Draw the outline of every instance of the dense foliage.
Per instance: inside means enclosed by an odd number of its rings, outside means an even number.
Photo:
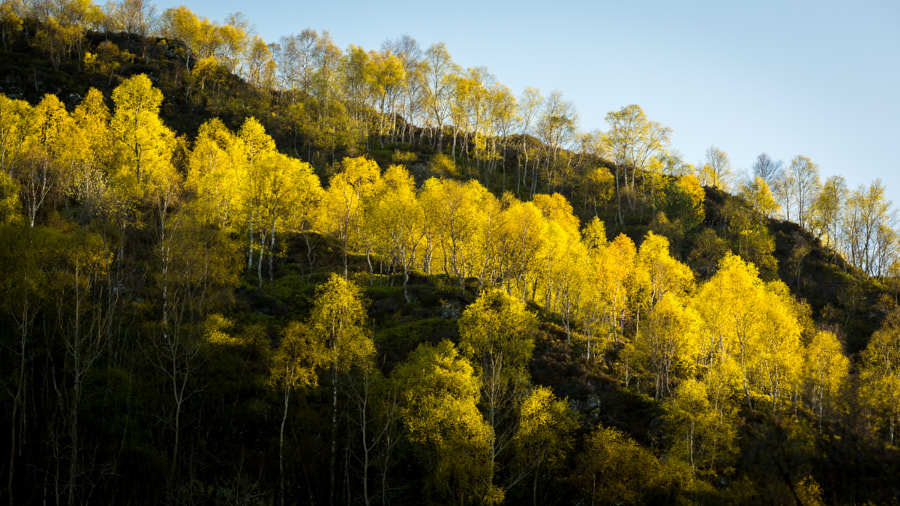
[[[2,498],[9,503],[212,504],[381,503],[830,503],[897,502],[900,326],[896,297],[896,239],[880,182],[851,192],[838,176],[820,184],[816,164],[799,155],[785,168],[761,154],[745,182],[732,175],[727,155],[713,146],[699,170],[681,161],[668,144],[671,132],[633,105],[609,113],[607,132],[578,133],[575,109],[557,91],[545,98],[532,88],[517,99],[482,68],[461,71],[441,43],[422,51],[407,37],[376,51],[336,49],[326,34],[307,31],[272,45],[250,35],[240,15],[218,26],[181,7],[161,13],[155,38],[152,7],[138,0],[98,7],[88,2],[21,3],[3,0],[3,65],[10,70],[0,103],[0,388],[6,400],[0,413]]]

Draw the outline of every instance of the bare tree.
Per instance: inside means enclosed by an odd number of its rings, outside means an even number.
[[[770,157],[767,153],[764,152],[758,155],[752,166],[752,173],[753,177],[760,177],[771,187],[779,175],[780,171],[782,170],[783,162],[780,160],[776,161]]]

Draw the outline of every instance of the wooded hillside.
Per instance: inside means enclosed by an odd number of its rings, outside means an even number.
[[[484,68],[460,69],[440,42],[423,49],[407,36],[376,50],[335,48],[328,35],[307,30],[271,45],[251,34],[239,15],[218,26],[182,7],[159,13],[139,0],[97,6],[88,1],[4,2],[1,8],[0,137],[0,388],[6,400],[0,413],[0,471],[5,479],[0,498],[12,504],[394,504],[894,503],[900,458],[893,432],[900,410],[897,236],[881,182],[850,191],[837,175],[821,182],[815,162],[799,155],[786,165],[761,154],[746,178],[733,173],[726,153],[711,146],[701,168],[684,163],[670,143],[671,131],[633,104],[607,114],[607,131],[580,132],[575,107],[556,91],[545,97],[534,88],[517,98]]]

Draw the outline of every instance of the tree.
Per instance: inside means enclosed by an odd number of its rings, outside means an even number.
[[[792,159],[791,163],[784,171],[791,175],[789,180],[794,186],[793,194],[796,207],[798,224],[806,229],[810,221],[810,211],[813,206],[814,200],[819,193],[820,185],[818,171],[818,166],[807,157],[799,155]]]
[[[805,354],[805,364],[803,368],[805,386],[810,404],[817,416],[820,432],[822,428],[822,421],[825,408],[833,408],[846,381],[849,370],[849,361],[845,355],[841,344],[833,333],[828,331],[817,331],[806,346]]]
[[[317,220],[322,229],[337,236],[342,245],[345,278],[349,276],[348,265],[348,253],[351,246],[371,244],[362,223],[366,220],[364,204],[374,193],[381,179],[381,172],[376,162],[362,157],[357,158],[345,158],[341,163],[341,170],[332,177],[322,199]],[[370,264],[370,274],[372,270],[370,255],[370,248],[366,248],[366,254]]]
[[[518,480],[523,479],[529,474],[533,475],[532,495],[534,505],[538,504],[538,484],[542,474],[556,470],[564,465],[566,456],[573,446],[573,434],[578,426],[576,415],[569,407],[565,399],[558,399],[548,387],[538,386],[531,391],[522,403],[519,415],[519,424],[514,436],[515,458],[514,465],[518,472],[507,489],[515,485]]]
[[[607,113],[606,120],[609,125],[609,129],[605,137],[608,152],[616,166],[616,193],[619,207],[618,216],[620,223],[625,223],[621,205],[623,193],[620,184],[629,185],[628,203],[634,208],[635,177],[637,173],[646,171],[660,164],[659,160],[670,142],[671,129],[657,122],[649,120],[639,106],[632,104],[619,110]],[[628,173],[631,169],[631,178],[629,182]]]
[[[548,225],[540,209],[532,202],[522,202],[515,200],[503,211],[498,238],[502,277],[506,283],[507,293],[519,292],[521,301],[527,300],[529,287],[532,294],[532,300],[539,287],[539,282],[546,265],[544,252],[547,245]]]
[[[757,176],[752,180],[741,186],[740,193],[757,212],[766,217],[772,217],[778,209],[778,205],[772,193],[768,184],[762,177]]]
[[[24,25],[23,20],[16,11],[13,2],[3,2],[0,6],[0,41],[2,41],[3,49],[8,51],[11,47],[11,45],[16,34],[21,31]]]
[[[395,41],[385,41],[382,47],[383,50],[390,50],[401,62],[403,73],[403,81],[400,85],[400,89],[398,93],[400,100],[400,114],[407,120],[401,123],[400,142],[404,141],[408,132],[411,145],[415,143],[415,135],[413,125],[420,124],[420,113],[424,104],[424,72],[426,68],[423,58],[423,52],[417,41],[408,35],[404,35]]]
[[[403,271],[403,283],[404,295],[409,302],[407,287],[409,274],[415,263],[423,241],[425,216],[421,202],[417,199],[414,180],[403,166],[392,165],[386,170],[376,197],[373,200],[372,220],[374,227],[373,233],[383,235],[384,252],[394,265],[399,264]]]
[[[713,476],[726,468],[736,453],[736,441],[737,437],[735,409],[728,400],[726,396],[722,396],[715,383],[686,379],[680,383],[672,399],[666,403],[665,423],[673,437],[672,450],[689,464],[695,478],[698,474]]]
[[[673,293],[666,293],[651,310],[645,323],[635,339],[638,352],[648,363],[650,371],[654,374],[655,390],[655,399],[659,401],[672,396],[672,384],[676,378],[689,376],[694,367],[693,359],[699,350],[700,330],[700,318],[692,308],[688,307]]]
[[[825,239],[825,246],[838,250],[841,237],[841,229],[842,217],[849,192],[844,178],[836,175],[828,178],[823,185],[821,190],[812,205],[810,222],[812,230],[816,235]]]
[[[703,186],[714,187],[725,192],[730,191],[732,182],[732,171],[730,162],[726,153],[715,146],[712,146],[706,150],[706,158],[705,162],[700,170],[700,181]]]
[[[444,273],[456,277],[462,294],[465,290],[465,279],[468,272],[467,267],[474,255],[473,244],[484,218],[484,202],[492,197],[484,187],[474,180],[464,183],[450,179],[442,180],[431,178],[424,183],[420,194],[420,198],[426,217],[426,240],[431,242],[431,248],[439,253]],[[428,258],[425,262],[428,273],[432,259]]]
[[[157,264],[152,280],[151,302],[160,313],[160,317],[149,325],[151,352],[147,358],[159,373],[160,388],[167,401],[171,401],[171,412],[167,413],[173,436],[171,455],[170,479],[177,480],[183,427],[189,401],[202,391],[197,381],[206,359],[203,354],[204,332],[210,330],[208,317],[211,311],[223,308],[231,299],[230,287],[236,286],[240,263],[237,244],[222,229],[211,227],[187,205],[162,223],[156,244]]]
[[[624,330],[625,321],[630,312],[632,289],[635,273],[635,264],[637,252],[633,241],[626,235],[620,233],[609,245],[598,258],[598,266],[600,278],[600,287],[603,292],[604,304],[607,313],[605,318],[613,333],[615,343],[619,343],[620,332]]]
[[[185,184],[186,188],[193,193],[195,211],[203,222],[213,224],[230,232],[237,232],[245,212],[244,207],[247,203],[243,197],[248,178],[238,138],[218,119],[213,119],[201,125],[188,160],[188,174]]]
[[[897,370],[900,363],[900,314],[895,309],[886,319],[881,328],[872,335],[866,349],[861,353],[862,363],[860,370],[860,386],[859,395],[861,405],[866,409],[873,431],[884,431],[885,442],[890,445],[894,444],[896,426],[900,417],[900,377]]]
[[[74,154],[75,164],[66,184],[66,193],[80,202],[83,206],[82,219],[86,219],[95,215],[102,211],[104,201],[110,197],[109,186],[113,149],[113,142],[109,131],[110,112],[104,102],[103,93],[92,87],[82,101],[75,109],[73,114],[80,142],[75,145],[79,148]]]
[[[539,89],[532,87],[526,87],[523,91],[521,98],[518,101],[517,114],[521,131],[520,135],[521,139],[521,148],[519,149],[518,156],[524,155],[524,161],[519,163],[523,171],[517,170],[517,188],[516,193],[518,197],[521,197],[521,187],[526,185],[526,181],[529,159],[529,155],[531,151],[528,145],[527,139],[529,135],[533,135],[534,124],[538,114],[543,106],[544,100]],[[536,166],[533,173],[532,178],[536,178]]]
[[[66,407],[62,416],[66,423],[66,447],[68,451],[68,482],[66,487],[70,504],[75,504],[82,488],[79,483],[87,457],[82,454],[85,446],[79,427],[80,413],[88,375],[95,363],[101,358],[108,344],[110,323],[102,301],[105,271],[109,263],[108,254],[100,237],[94,233],[82,232],[68,236],[59,244],[62,268],[54,273],[51,289],[56,298],[57,318],[57,329],[65,351],[64,362],[64,388],[57,389],[59,408]]]
[[[163,98],[162,92],[153,86],[149,78],[144,73],[126,80],[113,91],[112,97],[115,107],[110,124],[110,130],[115,143],[115,169],[111,179],[121,193],[135,199],[149,197],[162,190],[174,171],[170,161],[174,147],[174,134],[162,122],[158,115]]]
[[[535,316],[527,310],[521,300],[511,297],[501,290],[493,289],[484,292],[464,311],[458,322],[460,334],[460,349],[462,354],[473,362],[476,375],[479,379],[488,423],[491,429],[490,438],[490,464],[488,472],[488,491],[485,496],[490,496],[496,473],[496,458],[511,442],[514,432],[514,424],[511,417],[514,412],[517,398],[529,383],[527,369],[534,347]]]
[[[19,188],[16,181],[4,172],[0,171],[0,224],[13,224],[21,220],[21,205],[18,197],[19,193]]]
[[[451,342],[445,340],[436,345],[420,344],[405,361],[394,369],[392,377],[400,386],[403,395],[400,408],[400,415],[412,443],[430,450],[426,454],[431,476],[425,491],[426,496],[438,495],[437,500],[462,503],[473,502],[497,503],[502,501],[502,491],[493,486],[487,473],[490,457],[491,429],[478,410],[481,389],[471,364],[461,356]]]
[[[83,44],[88,31],[99,27],[104,14],[99,6],[88,0],[72,0],[63,2],[47,2],[34,11],[40,24],[31,43],[47,53],[55,69],[59,68],[64,55],[70,55],[75,52],[75,62],[81,62],[82,56]]]
[[[273,57],[272,48],[260,36],[255,35],[250,43],[247,51],[246,60],[247,64],[245,74],[249,82],[253,85],[259,88],[272,88],[275,84],[275,72],[276,64]]]
[[[365,331],[366,309],[359,289],[355,284],[333,273],[327,282],[317,287],[315,303],[310,317],[309,324],[317,336],[324,341],[325,357],[322,361],[329,365],[332,388],[332,434],[330,454],[331,499],[335,491],[335,465],[337,453],[338,401],[338,385],[339,373],[346,372],[355,366],[365,363],[374,353],[374,343]]]
[[[315,387],[318,381],[317,369],[323,362],[325,358],[322,340],[316,336],[310,326],[297,322],[292,322],[282,331],[281,342],[272,359],[272,383],[281,387],[283,399],[283,411],[279,434],[280,503],[285,505],[284,462],[284,431],[287,420],[290,398],[293,390]]]
[[[695,300],[697,310],[703,321],[701,348],[698,363],[711,368],[715,368],[732,377],[724,379],[730,383],[740,384],[744,391],[744,401],[752,408],[750,384],[753,362],[761,351],[758,336],[759,325],[762,317],[762,296],[763,286],[755,266],[731,254],[727,254],[719,263],[718,272],[698,290]],[[736,382],[732,374],[736,372],[738,377]]]
[[[678,297],[684,296],[692,291],[694,283],[693,275],[687,266],[671,257],[669,241],[663,236],[648,232],[638,251],[636,261],[636,278],[635,283],[638,294],[640,310],[649,311],[666,293],[671,293]]]
[[[458,72],[458,67],[453,61],[444,43],[432,44],[426,51],[424,62],[425,90],[425,106],[430,122],[438,131],[438,136],[435,140],[437,153],[442,153],[444,123],[448,117],[452,92],[452,76]]]
[[[29,118],[28,133],[24,140],[25,145],[24,154],[13,169],[20,182],[22,203],[31,226],[35,225],[36,215],[51,192],[60,188],[68,175],[68,170],[74,162],[71,146],[77,139],[75,132],[75,124],[62,103],[53,95],[47,94],[33,110]]]
[[[203,38],[211,31],[208,20],[200,18],[184,5],[177,7],[171,7],[165,10],[160,18],[161,30],[162,35],[172,39],[181,41],[184,45],[184,53],[186,69],[191,69],[191,61],[210,56],[208,52],[203,50],[204,42]],[[199,52],[199,58],[194,54]]]
[[[28,131],[28,118],[31,114],[31,107],[26,101],[10,99],[5,94],[0,94],[0,171],[9,174],[13,165],[17,162],[24,151],[25,143],[24,141]]]
[[[789,401],[798,385],[802,361],[797,307],[785,285],[780,280],[765,284],[760,280],[755,266],[729,253],[720,262],[718,272],[698,290],[694,303],[702,321],[700,348],[697,364],[708,368],[707,378],[713,378],[713,370],[726,385],[743,389],[745,401],[749,409],[753,409],[754,393],[763,393],[770,403],[774,415],[783,402]]]
[[[758,155],[752,166],[752,175],[754,179],[759,178],[763,180],[767,185],[771,186],[778,179],[783,163],[782,161],[775,161],[767,154],[764,152]]]
[[[321,192],[318,178],[309,164],[273,151],[261,155],[257,168],[251,176],[254,180],[253,186],[258,192],[254,199],[258,204],[258,224],[255,228],[258,232],[259,260],[257,266],[258,281],[262,284],[262,260],[264,255],[268,253],[269,282],[274,282],[273,259],[276,246],[276,236],[286,230],[294,229],[296,225],[302,225],[312,213],[314,205],[318,202]]]
[[[884,186],[880,180],[876,180],[867,187],[862,185],[851,193],[846,202],[843,225],[843,240],[844,252],[850,262],[870,275],[882,276],[891,265],[883,262],[883,247],[888,245],[879,240],[879,236],[886,236],[891,227],[894,213],[890,208],[892,203],[886,200]]]
[[[38,344],[34,336],[34,326],[41,321],[38,317],[43,307],[51,303],[52,264],[57,248],[57,237],[49,229],[24,227],[22,223],[11,223],[5,220],[0,226],[0,307],[12,327],[0,335],[3,340],[0,352],[10,350],[8,365],[3,369],[2,386],[7,399],[4,414],[7,418],[9,431],[9,447],[7,489],[10,504],[14,504],[15,478],[17,467],[17,457],[22,455],[22,447],[28,440],[26,431],[28,426],[25,416],[28,408],[27,395],[30,390],[29,381],[32,375],[33,360]],[[6,178],[6,174],[0,171],[0,179]]]
[[[564,100],[559,90],[553,92],[544,102],[544,107],[535,126],[538,137],[550,151],[544,161],[547,178],[548,192],[553,191],[556,183],[554,175],[556,170],[554,165],[558,158],[560,152],[574,137],[577,130],[578,116],[572,103]],[[536,190],[536,176],[532,183],[532,196]]]
[[[370,53],[369,85],[376,99],[379,111],[379,134],[383,148],[386,131],[386,117],[391,119],[390,132],[393,139],[394,134],[396,101],[401,92],[405,79],[405,68],[400,58],[389,51]]]
[[[121,0],[121,2],[115,3],[115,7],[111,14],[117,20],[116,25],[118,29],[129,34],[134,34],[143,37],[148,36],[151,28],[156,20],[156,7],[145,0]]]
[[[649,450],[639,445],[630,437],[617,429],[600,425],[591,431],[586,440],[585,448],[578,456],[577,468],[572,478],[583,498],[591,503],[630,504],[663,503],[690,479],[676,464],[662,462]]]

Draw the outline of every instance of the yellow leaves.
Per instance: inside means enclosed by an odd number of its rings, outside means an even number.
[[[823,491],[812,475],[807,475],[798,482],[795,488],[799,504],[802,506],[823,506],[826,504],[823,499]]]
[[[533,274],[537,263],[541,261],[541,251],[546,246],[547,238],[547,224],[540,210],[531,202],[514,201],[503,213],[502,222],[499,234],[499,239],[502,245],[502,255],[509,270],[509,276],[516,280],[524,298],[525,291],[527,287],[529,274]]]
[[[238,346],[242,344],[242,340],[236,337],[229,335],[226,331],[233,326],[233,321],[218,314],[212,314],[208,316],[204,326],[204,337],[208,343],[219,346]]]
[[[812,407],[818,412],[820,423],[824,408],[836,401],[849,373],[849,361],[845,355],[841,344],[833,333],[828,331],[816,331],[805,350],[805,361],[802,368],[802,373],[811,398]]]
[[[570,410],[565,400],[556,398],[550,388],[537,385],[522,402],[519,415],[519,426],[513,441],[520,458],[535,468],[543,464],[549,467],[560,464],[572,445],[572,433],[578,426],[576,414]]]
[[[533,200],[534,205],[541,211],[544,217],[559,224],[570,236],[578,237],[580,224],[579,219],[573,215],[573,209],[570,203],[563,196],[558,193],[551,194],[553,195],[539,194],[534,195]]]
[[[14,224],[22,220],[21,211],[21,207],[19,199],[19,187],[15,180],[9,176],[6,172],[0,170],[0,224]]]
[[[31,106],[23,100],[13,100],[0,93],[0,171],[9,173],[10,169],[24,150],[24,141],[29,129],[27,118],[31,115]]]
[[[636,266],[638,277],[638,283],[645,292],[651,306],[665,294],[671,292],[679,296],[692,292],[694,280],[692,273],[688,267],[670,256],[668,239],[664,236],[657,235],[649,232],[642,243],[638,252]]]
[[[97,55],[88,51],[86,51],[83,59],[83,63],[86,68],[90,71],[95,72],[97,69]]]
[[[11,42],[13,35],[21,30],[23,26],[23,20],[15,11],[12,2],[2,2],[0,5],[0,35],[2,35],[2,42],[5,49],[9,49],[8,44]]]
[[[281,342],[272,359],[272,373],[274,382],[290,388],[313,388],[318,384],[317,370],[322,364],[327,363],[327,356],[323,341],[308,324],[297,322],[291,322],[282,331]]]
[[[460,347],[464,355],[471,358],[482,367],[481,374],[513,379],[524,376],[534,348],[534,333],[537,323],[535,315],[528,311],[521,300],[511,297],[501,290],[493,289],[485,291],[471,304],[466,308],[458,322],[460,334]]]
[[[591,502],[617,504],[640,504],[662,502],[684,482],[690,478],[680,471],[677,463],[660,461],[651,451],[644,448],[618,429],[599,426],[588,437],[585,451],[579,461],[573,480],[585,496],[589,497]]]
[[[434,487],[448,494],[466,497],[471,501],[485,499],[486,481],[488,494],[503,493],[491,485],[487,467],[490,457],[491,428],[485,421],[477,407],[480,397],[479,383],[473,374],[472,366],[460,356],[451,342],[443,341],[436,345],[422,344],[401,364],[394,369],[392,377],[403,392],[399,413],[411,441],[436,450],[432,479]]]
[[[373,341],[365,332],[366,311],[359,287],[333,273],[327,282],[317,287],[315,304],[312,311],[309,324],[317,333],[325,339],[325,345],[329,353],[332,367],[337,370],[344,371],[363,362],[373,355],[375,351]]]
[[[172,153],[175,145],[174,135],[171,130],[164,126],[158,114],[163,98],[161,91],[153,87],[152,83],[146,75],[142,74],[126,80],[114,90],[112,96],[116,108],[110,124],[110,129],[116,142],[115,146],[117,166],[113,179],[120,192],[133,198],[154,195],[160,192],[165,192],[174,172],[171,162]]]
[[[775,212],[780,208],[776,201],[769,186],[763,178],[755,177],[752,181],[742,187],[741,192],[755,210],[764,216],[773,216]]]
[[[274,140],[266,133],[264,128],[255,117],[249,117],[244,121],[238,134],[239,139],[242,141],[242,147],[246,158],[252,170],[258,156],[275,151],[275,147]]]
[[[702,381],[687,378],[679,384],[673,397],[665,406],[665,422],[674,436],[672,443],[672,451],[690,465],[693,471],[714,475],[726,465],[737,451],[736,443],[737,433],[735,426],[735,409],[730,403],[727,394],[723,395],[718,391],[720,383],[710,382],[710,388]]]
[[[871,336],[869,343],[862,353],[862,364],[860,372],[861,385],[859,395],[861,403],[865,408],[874,428],[891,427],[900,416],[900,366],[900,327],[898,318],[900,314],[896,310],[887,317],[885,324]],[[887,440],[888,444],[894,444],[893,430],[887,430]]]
[[[703,319],[702,351],[697,361],[713,368],[721,368],[730,363],[740,376],[745,395],[763,394],[768,397],[773,410],[782,402],[786,402],[799,384],[799,375],[803,365],[803,349],[800,343],[801,328],[798,320],[799,310],[784,283],[762,284],[754,266],[729,253],[720,263],[717,274],[699,289],[693,304]]]

